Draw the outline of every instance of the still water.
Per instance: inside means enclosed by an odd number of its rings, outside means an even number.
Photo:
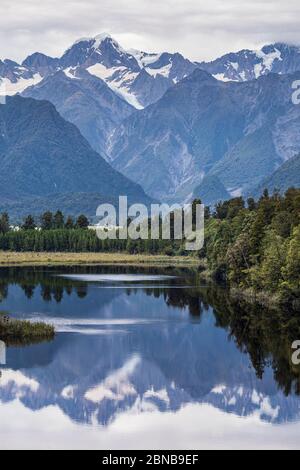
[[[0,390],[0,448],[42,448],[119,449],[300,448],[300,370],[291,363],[291,343],[300,337],[299,320],[289,312],[264,312],[261,308],[230,301],[225,290],[204,284],[197,272],[181,269],[149,269],[122,267],[73,267],[69,268],[4,268],[0,270],[0,310],[8,312],[11,317],[48,322],[55,325],[57,334],[52,342],[22,346],[8,345],[6,352],[6,365],[1,365]]]

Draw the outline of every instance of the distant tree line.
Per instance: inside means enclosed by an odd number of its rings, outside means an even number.
[[[62,212],[58,210],[54,215],[51,211],[46,211],[37,221],[32,215],[28,215],[24,220],[23,224],[21,225],[21,229],[26,230],[34,230],[39,227],[42,230],[52,230],[75,229],[84,229],[88,228],[89,224],[89,220],[85,215],[81,215],[75,220],[70,216],[66,218]],[[9,220],[7,214],[3,214],[6,220]]]
[[[27,216],[19,227],[14,227],[10,226],[9,217],[7,213],[0,215],[0,250],[5,251],[28,252],[125,252],[132,254],[144,253],[155,254],[162,253],[173,254],[173,249],[169,241],[161,240],[117,240],[100,240],[95,230],[88,230],[89,226],[89,220],[85,215],[81,215],[75,220],[71,217],[65,217],[61,210],[55,213],[47,212],[37,219],[31,215]]]

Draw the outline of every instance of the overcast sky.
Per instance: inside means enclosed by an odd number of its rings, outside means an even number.
[[[300,44],[300,0],[252,0],[162,0],[1,0],[0,31],[0,58],[9,58],[21,61],[31,52],[39,51],[55,56],[61,55],[65,49],[80,37],[92,36],[104,32],[110,33],[126,48],[133,48],[151,51],[178,51],[193,59],[212,59],[226,52],[247,48],[256,48],[266,43],[277,41],[285,41]]]

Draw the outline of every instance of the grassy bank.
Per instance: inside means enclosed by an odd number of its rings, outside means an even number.
[[[9,345],[22,345],[36,343],[44,341],[49,341],[53,339],[55,334],[55,331],[53,326],[42,323],[33,323],[25,321],[10,319],[0,316],[0,339],[5,342]]]
[[[0,267],[16,266],[57,265],[105,265],[137,265],[187,267],[200,265],[200,261],[195,257],[190,256],[184,257],[176,256],[172,257],[164,255],[148,255],[146,254],[134,255],[119,253],[44,253],[26,252],[22,253],[8,252],[0,252]]]

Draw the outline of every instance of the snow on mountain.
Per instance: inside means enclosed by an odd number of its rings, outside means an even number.
[[[300,47],[279,43],[264,46],[261,50],[243,50],[236,53],[227,54],[220,58],[208,63],[204,62],[198,64],[200,68],[206,70],[219,80],[226,81],[235,81],[242,82],[252,80],[271,73],[286,74],[293,73],[300,70]]]
[[[210,63],[193,63],[178,53],[151,53],[135,50],[126,50],[109,34],[105,33],[94,37],[81,39],[72,44],[60,58],[52,58],[40,53],[35,53],[26,58],[21,65],[9,60],[0,61],[0,96],[21,93],[27,96],[52,102],[65,119],[74,123],[96,151],[102,153],[107,160],[115,159],[114,151],[118,156],[128,137],[120,134],[119,129],[125,118],[135,119],[132,114],[164,99],[167,92],[173,89],[168,106],[170,113],[166,118],[163,108],[161,113],[162,125],[169,121],[174,114],[172,108],[184,79],[192,76],[196,69],[204,69],[203,75],[199,72],[204,81],[243,82],[251,81],[271,73],[288,74],[300,70],[300,47],[278,44],[268,45],[257,51],[246,50],[228,54]],[[175,122],[162,138],[158,135],[155,156],[170,151],[167,168],[161,167],[164,173],[164,189],[159,182],[159,191],[169,192],[170,187],[186,186],[197,176],[196,186],[200,184],[205,173],[203,168],[194,168],[192,163],[194,150],[189,142],[194,138],[187,126],[187,122],[193,114],[197,103],[189,97],[196,91],[195,85],[178,105],[179,114],[187,101],[186,116],[182,116],[182,126]],[[292,157],[299,148],[296,129],[298,121],[298,115],[293,122],[290,116],[288,123],[295,122],[292,129],[279,120],[273,131],[275,149],[269,148],[268,154],[278,155],[284,159]],[[224,181],[223,193],[240,194],[244,181],[229,181]],[[137,140],[136,131],[144,117],[143,113],[136,116],[137,126],[132,129],[132,148],[128,154],[132,156],[137,151]],[[159,172],[157,168],[153,171],[154,161],[147,155],[153,143],[153,135],[149,133],[151,140],[150,144],[142,155],[151,167],[150,176]],[[157,118],[154,116],[152,128],[160,134],[163,128],[157,129]],[[196,125],[195,130],[204,142],[205,138]],[[224,104],[220,102],[220,116],[223,116]],[[211,178],[206,184],[206,189],[211,189]],[[145,175],[145,166],[141,165],[139,170]],[[205,116],[204,127],[211,117]],[[204,89],[203,102],[208,95]],[[233,122],[233,130],[240,126]],[[234,114],[239,110],[234,103]],[[217,89],[217,84],[212,84],[213,90]],[[145,131],[150,126],[145,122]],[[147,184],[152,179],[147,175]],[[123,165],[118,170],[124,171]],[[189,195],[194,188],[189,188]],[[251,134],[251,128],[246,133]]]
[[[7,94],[14,94],[21,93],[28,88],[37,85],[42,79],[53,75],[62,69],[67,77],[72,79],[78,78],[80,70],[85,70],[104,81],[117,95],[136,109],[141,109],[155,102],[162,97],[165,92],[176,83],[194,71],[197,66],[179,54],[158,53],[150,53],[133,50],[126,51],[118,42],[107,33],[103,33],[94,37],[80,39],[67,49],[60,59],[52,58],[40,53],[33,54],[26,58],[21,65],[11,61],[0,62],[0,79],[5,80]]]
[[[14,82],[7,78],[5,78],[1,79],[0,96],[13,96],[19,93],[21,93],[29,87],[36,85],[43,80],[43,78],[39,73],[32,75],[32,78],[28,78],[28,79],[21,77],[17,80]]]
[[[139,51],[134,49],[130,49],[128,52],[134,56],[138,62],[140,66],[140,68],[144,68],[153,63],[157,62],[161,56],[161,54],[150,53]]]
[[[101,79],[106,82],[109,87],[117,94],[130,104],[137,109],[143,109],[142,104],[138,100],[134,93],[130,93],[130,86],[134,81],[138,74],[129,70],[125,67],[118,67],[108,68],[101,64],[98,63],[86,69],[90,74],[95,76]]]
[[[230,53],[211,62],[194,63],[185,58],[181,54],[159,53],[150,53],[134,49],[126,50],[108,33],[103,33],[93,37],[81,38],[68,48],[61,58],[53,58],[41,53],[35,53],[26,58],[21,65],[9,60],[0,61],[0,80],[2,80],[2,91],[5,87],[8,95],[21,93],[26,89],[37,84],[43,79],[62,69],[70,79],[76,77],[75,69],[83,69],[104,81],[118,96],[137,109],[144,108],[160,99],[168,89],[189,75],[197,68],[201,68],[214,76],[217,80],[242,82],[256,79],[271,72],[282,74],[293,73],[300,70],[300,47],[279,43],[268,45],[257,51],[245,50],[235,53]]]
[[[196,65],[189,61],[179,54],[160,54],[148,53],[135,50],[126,51],[123,47],[108,34],[102,34],[92,38],[85,38],[72,45],[62,57],[60,62],[65,67],[79,67],[83,68],[93,75],[105,81],[109,87],[125,100],[137,109],[141,109],[160,99],[169,88],[195,70]]]
[[[38,83],[44,78],[37,72],[29,70],[27,68],[9,60],[4,61],[0,61],[0,96],[11,96],[24,91],[25,89]]]

